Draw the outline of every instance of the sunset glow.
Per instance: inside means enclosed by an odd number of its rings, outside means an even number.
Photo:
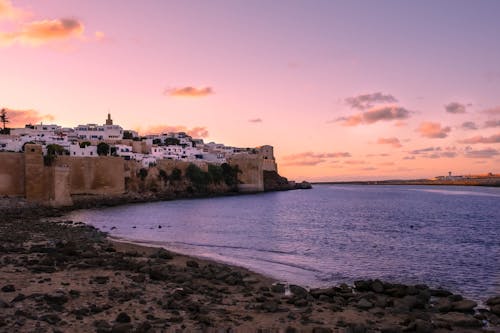
[[[280,173],[291,179],[317,181],[363,179],[420,178],[448,174],[500,173],[500,45],[498,41],[500,2],[492,0],[472,1],[304,1],[228,1],[126,1],[0,0],[0,107],[8,109],[11,127],[21,127],[28,123],[53,123],[70,127],[88,123],[103,123],[109,111],[117,124],[144,134],[178,130],[205,140],[243,147],[273,145]]]

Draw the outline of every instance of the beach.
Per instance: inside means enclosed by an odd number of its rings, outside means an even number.
[[[52,208],[33,207],[27,204],[4,202],[0,227],[2,262],[0,270],[0,332],[123,332],[208,331],[331,332],[401,332],[405,331],[426,332],[479,332],[484,330],[499,331],[500,297],[489,298],[487,307],[476,309],[477,303],[445,290],[432,289],[424,285],[411,286],[374,280],[357,281],[354,286],[343,285],[308,290],[300,286],[279,284],[271,278],[240,268],[178,254],[162,249],[132,244],[113,239],[93,227],[73,221],[51,222],[50,217],[59,216],[66,211]]]

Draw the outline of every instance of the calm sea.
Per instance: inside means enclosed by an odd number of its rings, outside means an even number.
[[[441,286],[477,300],[483,300],[489,296],[500,293],[500,189],[475,187],[318,185],[313,189],[242,196],[149,203],[73,212],[66,218],[91,224],[114,236],[164,247],[179,252],[239,265],[284,281],[312,287],[324,286],[366,278],[377,278],[405,283],[424,283],[436,287]]]

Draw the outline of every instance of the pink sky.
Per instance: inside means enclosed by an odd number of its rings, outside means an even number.
[[[323,180],[377,179],[433,177],[451,171],[456,174],[500,172],[500,48],[496,34],[500,29],[495,13],[500,12],[500,3],[496,1],[424,1],[413,3],[387,0],[375,3],[363,1],[259,1],[136,1],[0,0],[0,106],[11,110],[11,120],[55,123],[65,126],[103,122],[108,112],[122,127],[142,130],[181,127],[203,136],[205,140],[240,146],[274,145],[281,174],[292,179]]]

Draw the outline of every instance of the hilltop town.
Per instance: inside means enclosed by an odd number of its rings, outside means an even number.
[[[58,125],[28,124],[23,128],[12,128],[0,135],[0,196],[23,197],[29,201],[56,206],[69,206],[84,198],[100,196],[102,200],[119,197],[138,197],[144,200],[220,194],[239,192],[257,192],[310,187],[306,184],[294,184],[278,174],[273,147],[269,145],[251,148],[240,148],[212,142],[206,143],[201,138],[194,138],[183,132],[158,133],[140,136],[136,131],[126,130],[115,124],[109,113],[104,125],[90,124],[67,128]]]
[[[0,135],[0,151],[11,152],[22,152],[26,143],[35,143],[41,145],[44,156],[54,150],[62,152],[59,154],[77,157],[117,156],[122,157],[126,160],[132,160],[139,161],[145,168],[156,164],[158,160],[164,159],[195,162],[200,161],[217,164],[226,163],[233,155],[242,154],[252,155],[261,154],[266,161],[265,170],[277,170],[273,154],[273,147],[265,146],[254,148],[238,148],[212,142],[204,143],[203,139],[191,137],[184,132],[176,132],[152,134],[141,136],[135,130],[125,130],[119,125],[114,124],[109,113],[104,125],[93,124],[79,125],[73,128],[64,127],[57,125],[38,124],[34,125],[28,124],[23,128],[12,128],[9,135]]]

